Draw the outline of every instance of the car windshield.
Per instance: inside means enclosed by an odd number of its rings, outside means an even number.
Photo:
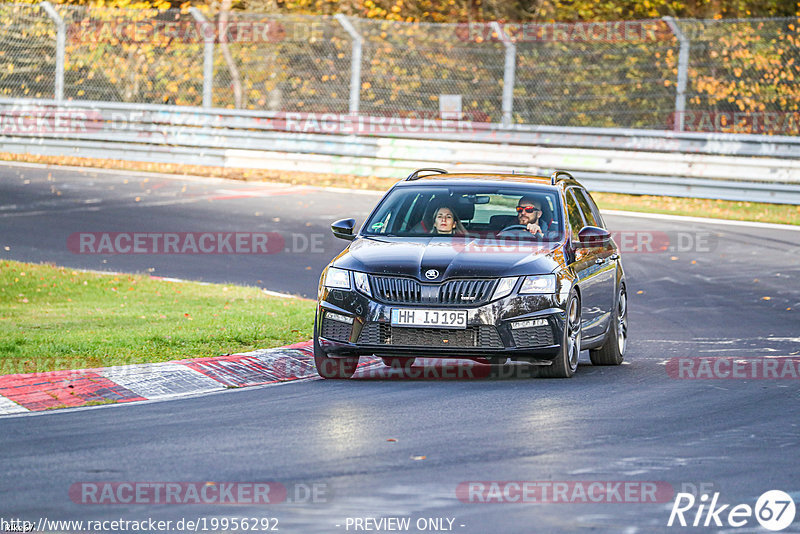
[[[500,184],[476,186],[457,185],[449,186],[434,186],[428,185],[395,187],[382,201],[362,229],[362,234],[407,237],[433,236],[438,237],[473,236],[546,241],[559,241],[563,234],[563,222],[557,194],[549,189]]]

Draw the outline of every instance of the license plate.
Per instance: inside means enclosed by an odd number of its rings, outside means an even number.
[[[411,309],[391,309],[391,326],[406,326],[447,328],[464,329],[467,325],[467,311],[439,310]]]

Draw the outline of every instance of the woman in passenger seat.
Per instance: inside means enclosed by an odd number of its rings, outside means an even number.
[[[431,234],[443,234],[462,235],[466,234],[466,230],[453,209],[445,205],[438,208],[434,213],[432,223]]]

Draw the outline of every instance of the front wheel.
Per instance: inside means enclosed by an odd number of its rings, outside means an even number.
[[[359,357],[331,358],[323,351],[319,343],[317,323],[315,318],[313,341],[313,348],[315,365],[318,373],[321,377],[328,379],[348,379],[352,377],[355,372],[359,362]]]
[[[612,315],[610,326],[603,346],[595,350],[590,350],[590,359],[593,365],[620,365],[624,359],[624,355],[627,343],[627,298],[625,286],[621,283],[618,292],[617,304]]]
[[[559,353],[550,366],[537,367],[537,376],[545,378],[571,378],[577,369],[581,342],[581,310],[580,299],[575,289],[571,289],[567,307],[567,315],[563,331]]]

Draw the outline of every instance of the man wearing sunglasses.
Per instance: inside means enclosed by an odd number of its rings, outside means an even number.
[[[535,236],[541,235],[543,238],[547,230],[547,225],[544,220],[540,220],[543,212],[541,199],[525,196],[520,199],[516,208],[519,224],[526,226],[528,231]]]

